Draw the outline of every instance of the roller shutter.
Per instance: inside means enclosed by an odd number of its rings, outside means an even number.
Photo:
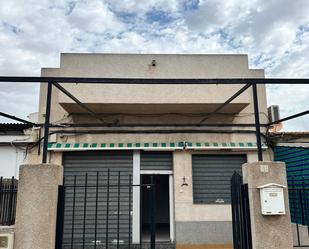
[[[220,203],[224,204],[231,202],[230,195],[230,181],[232,174],[236,171],[241,173],[242,164],[246,162],[246,155],[193,155],[192,158],[193,189],[194,203],[199,204],[199,203],[212,204]]]
[[[155,152],[151,151],[151,152],[146,151],[142,151],[141,154],[141,159],[140,166],[141,170],[172,170],[173,164],[173,160],[172,153],[170,152]]]
[[[64,159],[63,163],[64,167],[65,184],[65,200],[64,223],[63,242],[67,245],[71,243],[73,232],[74,245],[82,244],[83,238],[83,231],[85,225],[85,239],[86,245],[94,245],[96,200],[97,199],[97,244],[105,243],[106,227],[107,199],[107,175],[108,167],[110,170],[109,206],[108,237],[108,243],[114,243],[117,241],[118,207],[118,171],[120,171],[120,185],[129,185],[129,178],[132,174],[133,162],[133,158],[132,151],[88,151],[86,152],[69,152],[64,154]],[[129,187],[124,187],[120,188],[119,237],[119,241],[127,244],[129,236],[129,215],[131,207],[129,204]],[[86,214],[84,217],[85,185],[85,178],[86,172],[88,175],[86,206]],[[73,212],[74,184],[74,178],[76,179],[75,198],[74,225],[73,222]],[[97,173],[99,183],[97,198],[96,198],[96,191]]]

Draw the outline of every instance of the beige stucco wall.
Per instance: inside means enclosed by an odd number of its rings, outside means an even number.
[[[131,85],[105,85],[65,84],[64,87],[97,112],[146,113],[166,113],[162,116],[138,116],[115,114],[101,117],[108,123],[113,124],[159,124],[176,123],[198,124],[204,116],[235,93],[243,85]],[[112,54],[61,54],[60,67],[56,69],[46,68],[42,69],[42,76],[106,77],[169,78],[258,78],[264,77],[264,70],[248,69],[248,57],[244,55],[168,55]],[[155,142],[157,137],[158,142],[173,140],[172,142],[181,141],[187,141],[198,142],[199,137],[204,142],[230,142],[255,141],[254,135],[226,134],[210,135],[187,133],[181,133],[160,135],[156,134],[149,134],[137,135],[137,134],[70,136],[69,141],[74,142],[138,142],[142,140],[146,142]],[[100,122],[87,114],[74,104],[54,87],[52,98],[51,122],[56,123],[62,122],[79,123]],[[252,99],[252,90],[249,89],[232,102],[237,110],[245,105],[248,105],[236,115],[214,115],[205,123],[254,123]],[[259,102],[261,123],[267,123],[265,86],[258,85]],[[46,84],[42,84],[40,92],[39,118],[40,122],[44,121],[46,94]],[[66,135],[62,139],[57,135],[57,142],[68,142]],[[70,106],[67,108],[77,114],[68,113],[60,104]],[[157,60],[157,65],[154,69],[150,64],[153,59]],[[167,114],[171,111],[189,115],[179,115]],[[223,112],[233,112],[233,108],[229,109],[224,109]],[[225,130],[235,129],[239,130],[248,128],[225,128]],[[193,113],[202,113],[201,116],[189,114]],[[119,128],[110,128],[110,130],[116,130]],[[140,128],[130,130],[142,130]]]
[[[16,216],[15,228],[14,249],[55,249],[56,225],[58,194],[58,185],[62,184],[63,174],[63,170],[62,166],[51,164],[33,164],[31,165],[22,165],[20,168],[20,177],[18,185],[18,190]]]
[[[42,69],[42,76],[103,77],[171,78],[264,78],[264,71],[248,69],[248,59],[246,55],[150,55],[106,54],[61,54],[60,68],[53,69],[49,68]],[[218,104],[222,103],[235,93],[243,85],[161,85],[151,86],[97,85],[65,84],[64,87],[69,90],[72,94],[99,112],[108,112],[115,110],[122,110],[122,112],[136,112],[154,110],[158,113],[166,112],[171,107],[163,104],[174,104],[177,112],[209,112]],[[192,177],[191,154],[197,151],[174,151],[175,221],[231,221],[230,205],[194,205],[192,191]],[[183,141],[200,142],[255,142],[255,134],[222,134],[224,133],[210,134],[204,132],[188,133],[176,132],[165,134],[154,133],[134,134],[129,132],[122,134],[115,133],[78,135],[71,134],[57,135],[55,140],[60,143],[86,143],[167,142],[179,142]],[[73,102],[53,87],[51,118],[51,122],[99,122],[88,115],[82,114],[71,115],[63,107],[73,111],[83,113]],[[171,115],[144,117],[121,115],[104,116],[104,120],[111,123],[116,121],[121,124],[138,123],[191,123],[196,125],[203,117]],[[248,105],[235,117],[230,115],[216,115],[206,121],[212,123],[254,123],[252,99],[252,90],[250,88],[232,103]],[[267,108],[265,86],[258,85],[259,102],[261,123],[267,123],[266,106]],[[44,121],[46,94],[46,84],[41,84],[39,114],[40,123]],[[62,153],[50,152],[49,163],[62,164]],[[32,150],[29,154],[27,159],[29,163],[39,163],[41,159],[36,150]],[[256,151],[243,151],[238,153],[247,154],[248,163],[257,161]],[[189,186],[181,191],[180,186],[183,175],[188,179]],[[265,151],[264,155],[266,160],[272,160],[272,151]],[[236,130],[249,129],[254,131],[254,127],[250,128],[229,128],[225,127],[224,130]],[[150,64],[153,59],[157,60],[157,65],[154,69]],[[219,151],[201,151],[197,153],[219,153]],[[188,110],[181,109],[185,104],[192,105]],[[130,109],[125,108],[130,104],[136,104]],[[120,128],[107,128],[114,131]],[[130,128],[135,131],[143,128]],[[204,129],[205,128],[191,128],[193,130]],[[233,153],[224,150],[222,153]],[[148,107],[155,104],[154,109]],[[108,102],[108,108],[104,108]]]
[[[287,186],[286,168],[284,162],[273,162],[265,160],[264,162],[256,162],[244,164],[242,169],[244,182],[248,184],[248,188],[251,224],[252,242],[252,249],[262,249],[266,248],[273,249],[293,249],[293,237],[291,225],[288,191],[285,187],[283,190],[284,196],[285,215],[262,215],[261,208],[261,200],[259,187],[268,184],[273,183],[285,186]],[[268,170],[264,170],[266,165]]]
[[[207,152],[203,151],[174,151],[174,169],[175,213],[175,220],[178,221],[232,221],[231,212],[231,206],[228,204],[222,204],[218,205],[214,204],[193,204],[193,193],[192,170],[192,154],[219,154],[217,153],[226,154],[228,153],[224,152],[212,151]],[[227,154],[239,154],[246,155],[248,162],[257,162],[257,157],[255,152],[242,152],[230,152]],[[266,152],[264,152],[264,160],[272,160],[270,155]],[[183,177],[186,177],[187,187],[180,187],[183,182]]]
[[[42,69],[42,76],[100,77],[131,78],[264,78],[264,70],[248,69],[248,59],[246,55],[157,55],[121,54],[61,54],[60,67],[56,69],[48,68]],[[98,112],[109,112],[114,108],[118,111],[126,112],[130,105],[139,104],[139,106],[133,106],[130,110],[140,112],[142,103],[146,105],[155,104],[165,104],[192,105],[188,110],[191,114],[195,110],[213,111],[213,106],[208,108],[205,104],[215,104],[222,103],[236,92],[242,85],[129,85],[107,85],[65,84],[65,88],[84,103],[88,103],[94,109]],[[54,89],[52,102],[54,103],[51,118],[52,121],[60,120],[68,115],[58,103],[60,103],[69,110],[75,112],[84,112],[73,103],[68,97]],[[39,118],[43,122],[43,115],[45,111],[46,85],[41,85],[40,98],[40,113]],[[252,96],[252,91],[248,90],[232,102],[235,104],[247,104],[251,102]],[[264,86],[259,86],[259,93],[260,107],[262,111],[266,111],[266,95]],[[252,106],[249,106],[242,111],[244,113],[252,113]],[[157,62],[157,66],[153,68],[150,64],[154,58]],[[241,122],[248,120],[248,117],[242,117]],[[125,104],[120,108],[116,108],[120,104]],[[159,107],[151,109],[155,112]]]

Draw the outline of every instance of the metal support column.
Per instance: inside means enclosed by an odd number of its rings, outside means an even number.
[[[150,249],[155,249],[156,247],[156,208],[155,183],[154,177],[152,174],[151,178],[150,197],[149,196],[150,203],[149,201],[150,215]]]
[[[261,138],[260,125],[259,112],[258,101],[257,88],[256,84],[252,84],[253,94],[254,111],[255,117],[255,121],[256,137],[258,153],[258,161],[263,161],[262,149]]]
[[[48,82],[47,94],[46,103],[45,121],[44,128],[44,133],[43,150],[42,163],[47,163],[47,155],[49,131],[50,119],[51,100],[52,92],[52,82]]]

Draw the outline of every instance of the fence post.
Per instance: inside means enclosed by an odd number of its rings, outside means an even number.
[[[150,190],[151,192],[149,197],[150,199],[150,237],[151,249],[155,249],[156,245],[156,209],[155,204],[156,206],[155,195],[155,185],[154,176],[151,176],[151,186]]]
[[[14,220],[13,213],[13,206],[14,184],[15,181],[14,176],[13,176],[11,180],[11,184],[8,186],[10,186],[9,193],[9,203],[8,208],[9,206],[8,221],[8,225],[12,225],[13,223],[13,218]]]
[[[62,166],[50,164],[35,164],[31,165],[23,165],[20,167],[19,182],[17,198],[17,204],[15,230],[14,249],[55,249],[56,227],[57,208],[58,200],[58,186],[62,184],[63,176],[63,170]]]
[[[58,188],[58,197],[57,212],[57,216],[56,235],[56,249],[62,249],[63,235],[63,226],[64,222],[63,215],[64,217],[65,199],[65,187],[62,185],[61,184]]]
[[[261,208],[260,192],[258,187],[265,184],[274,183],[287,186],[286,170],[284,162],[255,162],[253,163],[247,163],[243,165],[243,171],[244,183],[248,183],[249,202],[251,223],[252,239],[252,249],[289,249],[293,248],[293,239],[289,205],[288,192],[287,187],[284,191],[285,215],[262,215]]]
[[[3,200],[3,177],[1,177],[0,180],[0,223],[2,223],[2,219],[3,207],[2,202],[3,204],[2,198]]]
[[[128,244],[128,249],[131,249],[132,234],[131,233],[131,205],[132,195],[131,197],[132,193],[132,176],[130,173],[129,178],[129,200],[128,204],[129,206],[128,211],[129,221],[128,226],[129,224],[129,235],[128,240],[129,246]]]
[[[108,248],[109,244],[109,206],[110,196],[109,198],[110,190],[110,170],[108,167],[107,174],[107,182],[106,199],[106,216],[105,223],[106,221],[105,234],[105,248]]]

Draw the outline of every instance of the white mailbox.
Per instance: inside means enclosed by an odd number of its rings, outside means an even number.
[[[281,185],[274,183],[270,183],[262,186],[257,187],[260,191],[261,208],[263,216],[264,215],[284,215],[285,213],[284,192],[284,188],[286,188],[286,186]]]

